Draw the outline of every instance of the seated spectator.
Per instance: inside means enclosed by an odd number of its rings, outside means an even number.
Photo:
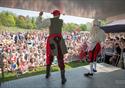
[[[110,64],[114,66],[116,66],[116,64],[118,56],[116,54],[112,54],[114,55],[109,59]]]
[[[35,70],[35,65],[34,58],[31,58],[30,60],[29,67],[29,71]]]
[[[114,54],[113,52],[112,56],[109,61],[111,62],[109,63],[115,66],[117,66],[118,63],[120,58],[121,53],[121,49],[118,43],[117,42],[114,46]]]
[[[109,60],[112,56],[114,52],[113,44],[111,43],[104,45],[106,46],[105,49],[105,63],[110,64],[110,61]]]

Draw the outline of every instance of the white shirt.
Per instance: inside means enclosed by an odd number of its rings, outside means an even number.
[[[51,24],[50,18],[42,20],[41,19],[39,16],[36,21],[37,29],[41,29],[44,28],[49,27]]]
[[[90,42],[104,42],[106,38],[105,32],[101,29],[97,27],[93,28],[95,29],[92,29],[90,33],[91,33],[90,38],[89,37]]]
[[[90,37],[87,43],[88,45],[88,49],[89,51],[94,49],[94,47],[95,47],[97,42],[99,42],[100,43],[105,41],[106,37],[105,32],[103,30],[98,28],[97,26],[96,28],[92,29],[90,35]]]

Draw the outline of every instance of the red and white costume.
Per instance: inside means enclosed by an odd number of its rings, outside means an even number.
[[[50,68],[54,58],[54,56],[57,56],[58,64],[59,67],[61,71],[62,84],[65,84],[66,80],[65,75],[65,71],[64,58],[63,60],[64,54],[68,53],[67,52],[67,49],[63,38],[62,36],[62,32],[63,20],[58,18],[60,17],[60,13],[61,14],[59,10],[54,10],[52,13],[54,17],[53,18],[49,18],[42,21],[43,22],[38,25],[40,28],[49,27],[49,35],[47,39],[46,54],[46,78],[49,78],[50,76]]]
[[[96,59],[101,50],[101,41],[102,43],[105,39],[105,32],[101,29],[98,28],[100,27],[93,27],[93,28],[90,33],[90,37],[87,43],[88,47],[89,57],[91,63],[93,60],[96,61]]]
[[[93,27],[90,33],[90,36],[87,43],[88,47],[88,51],[90,64],[90,73],[93,73],[93,69],[96,70],[96,61],[97,57],[101,51],[101,42],[104,42],[106,37],[105,34],[105,33],[101,28],[100,30],[99,25],[97,21],[94,21]]]

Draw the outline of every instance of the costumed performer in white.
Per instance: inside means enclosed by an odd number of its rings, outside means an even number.
[[[100,28],[100,24],[101,24],[96,18],[93,22],[92,30],[90,32],[90,36],[87,42],[88,48],[89,61],[90,65],[90,72],[83,74],[86,76],[93,76],[93,73],[96,72],[97,72],[96,67],[96,61],[99,54],[101,50],[101,43],[105,41],[106,37],[105,32]]]

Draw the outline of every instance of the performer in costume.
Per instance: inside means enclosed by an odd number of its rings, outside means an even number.
[[[88,76],[93,76],[93,73],[96,72],[97,72],[96,67],[96,61],[97,57],[99,54],[101,50],[101,42],[104,42],[106,37],[105,34],[105,32],[101,29],[99,28],[100,24],[100,23],[97,19],[93,21],[93,25],[92,29],[90,33],[90,38],[88,40],[88,45],[87,43],[88,47],[88,51],[90,66],[90,72],[83,75]]]
[[[50,76],[50,71],[51,65],[55,56],[57,56],[58,64],[59,67],[61,71],[61,76],[62,84],[65,84],[66,80],[65,74],[65,70],[64,59],[63,61],[64,54],[68,53],[67,52],[67,49],[63,38],[61,33],[62,33],[63,20],[58,18],[60,17],[60,13],[61,14],[59,10],[54,10],[52,13],[54,17],[55,18],[49,18],[42,21],[41,27],[49,27],[49,35],[47,39],[46,52],[46,78],[49,78]]]

